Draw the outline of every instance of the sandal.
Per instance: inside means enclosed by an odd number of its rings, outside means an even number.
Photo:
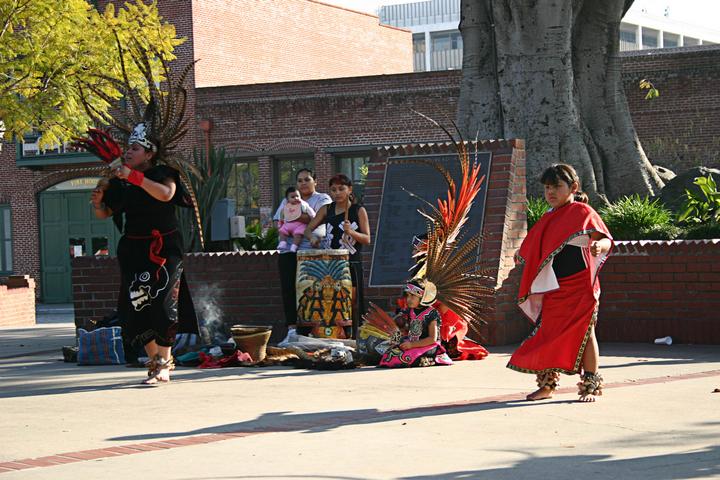
[[[156,385],[160,383],[167,383],[170,381],[169,372],[174,369],[174,363],[172,357],[169,359],[164,359],[158,355],[157,355],[145,365],[149,367],[148,373],[148,377],[141,382],[144,385]],[[161,378],[161,375],[167,370],[168,372],[168,378]]]

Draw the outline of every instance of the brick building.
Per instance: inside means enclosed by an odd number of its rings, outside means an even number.
[[[188,39],[177,52],[179,66],[201,57],[194,75],[189,114],[194,117],[196,126],[203,122],[207,131],[195,128],[187,138],[188,147],[210,141],[213,145],[224,147],[237,160],[228,194],[237,199],[238,211],[253,218],[276,207],[285,186],[294,183],[294,172],[305,165],[316,170],[322,187],[333,172],[343,170],[362,185],[365,179],[363,172],[373,145],[444,141],[442,132],[409,110],[416,109],[442,122],[454,118],[460,86],[460,71],[392,73],[359,65],[364,77],[345,69],[349,65],[335,64],[336,73],[311,69],[315,79],[300,80],[290,68],[265,69],[266,78],[252,77],[260,69],[250,61],[243,64],[226,63],[242,45],[225,38],[237,28],[221,8],[228,3],[217,0],[167,0],[159,3],[164,17],[176,25],[178,34]],[[68,301],[68,292],[53,296],[42,284],[69,277],[67,254],[68,242],[79,241],[77,253],[85,255],[95,250],[94,240],[105,238],[112,252],[116,233],[106,229],[87,233],[78,226],[77,238],[58,218],[64,212],[52,210],[54,196],[66,200],[66,208],[86,211],[88,223],[91,213],[87,207],[87,190],[93,180],[79,180],[80,173],[52,173],[73,163],[92,160],[73,154],[29,158],[17,153],[15,145],[4,145],[0,157],[0,166],[5,173],[0,180],[0,227],[0,274],[28,274],[38,280],[38,291],[44,301]],[[720,48],[710,46],[623,55],[623,74],[631,111],[643,145],[659,144],[650,160],[680,170],[699,164],[718,165],[720,161],[712,148],[720,137],[720,126],[705,119],[716,118],[720,107],[720,97],[709,88],[720,78]],[[349,14],[362,28],[348,30],[352,35],[377,26],[377,18],[329,6],[310,0],[293,0],[287,4],[316,13],[317,8],[347,23]],[[647,102],[637,85],[641,78],[649,78],[661,92],[660,98]],[[268,45],[275,43],[282,52],[291,52],[281,36],[263,41],[256,63],[270,56]],[[393,43],[397,35],[407,35],[410,53],[410,33],[383,27]],[[341,31],[323,16],[327,35]],[[210,37],[213,24],[228,35]],[[60,266],[48,261],[49,256],[63,259]],[[308,40],[308,30],[302,30],[301,40]],[[408,53],[408,71],[412,69],[412,57]],[[288,38],[292,31],[289,27],[281,33]],[[73,190],[73,184],[84,186],[85,190]],[[378,49],[376,42],[368,50]],[[309,43],[299,50],[312,48]]]

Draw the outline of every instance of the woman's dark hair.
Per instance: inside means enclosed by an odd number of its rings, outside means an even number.
[[[316,181],[317,179],[316,174],[311,170],[307,168],[302,168],[296,172],[296,182],[298,179],[299,174],[303,172],[307,172],[310,177],[314,180]]]
[[[287,198],[290,193],[298,191],[297,187],[291,186],[285,190],[285,198]]]
[[[352,182],[348,176],[339,172],[329,179],[329,186],[336,185],[344,185],[348,187],[352,188]],[[350,204],[355,204],[355,199],[354,194],[350,193],[349,198]]]
[[[558,163],[550,166],[543,172],[540,178],[540,182],[544,185],[558,185],[562,181],[566,183],[570,186],[575,182],[578,186],[578,190],[575,194],[575,200],[584,203],[588,203],[588,196],[583,192],[579,190],[580,184],[579,176],[573,167],[567,164]]]
[[[352,182],[347,175],[340,173],[339,173],[331,177],[329,181],[329,186],[336,185],[344,185],[350,187],[352,187]]]

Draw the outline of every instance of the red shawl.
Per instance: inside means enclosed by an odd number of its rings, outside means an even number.
[[[596,211],[587,204],[575,201],[545,213],[532,228],[524,240],[518,253],[519,260],[525,264],[518,295],[519,306],[534,323],[541,312],[543,294],[558,289],[558,283],[552,268],[552,259],[568,242],[582,247],[584,259],[591,269],[590,281],[587,287],[594,290],[597,298],[599,294],[599,284],[596,276],[607,257],[607,253],[596,257],[590,255],[588,246],[589,234],[595,232],[601,232],[612,241],[609,231]]]

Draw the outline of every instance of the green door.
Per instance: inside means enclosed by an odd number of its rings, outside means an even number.
[[[95,183],[95,179],[89,179],[84,183],[76,179],[56,186],[41,193],[39,197],[40,209],[41,263],[41,282],[42,301],[46,303],[72,303],[71,259],[76,256],[99,255],[114,255],[119,234],[111,220],[100,220],[95,218],[93,209],[89,202],[90,190]]]

